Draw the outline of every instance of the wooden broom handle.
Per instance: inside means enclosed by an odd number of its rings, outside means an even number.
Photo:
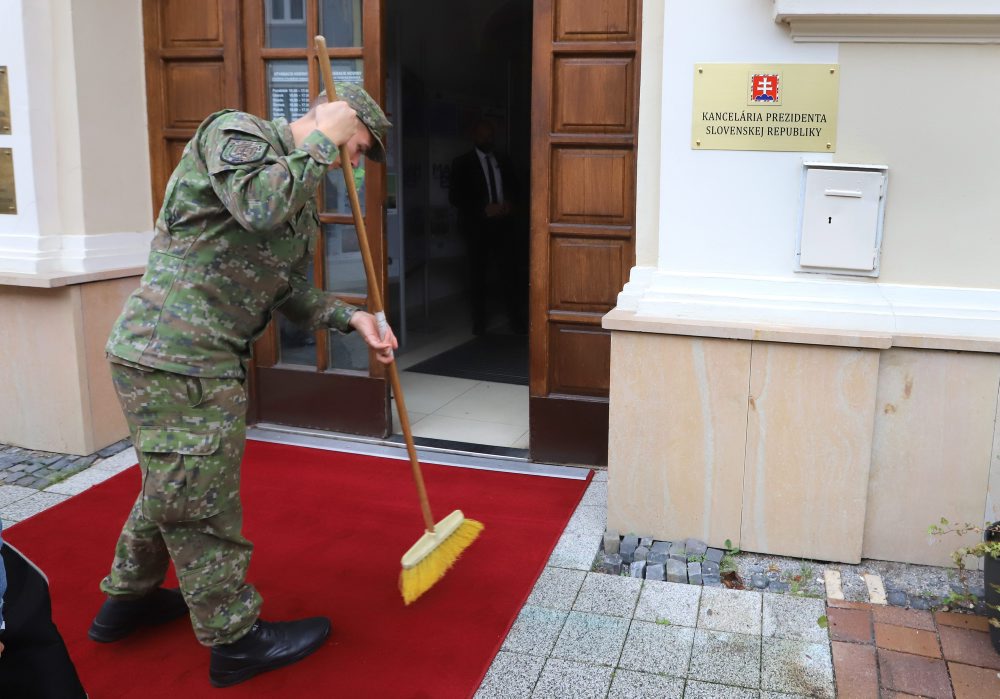
[[[379,321],[379,330],[383,337],[387,327],[381,295],[371,254],[354,178],[351,160],[346,143],[340,146],[340,163],[349,197],[368,283],[368,301],[369,309]],[[388,366],[391,383],[397,406],[426,530],[433,533],[435,525],[414,444],[397,367],[394,360]],[[338,100],[325,37],[319,34],[315,39],[315,46],[328,101],[332,102]]]

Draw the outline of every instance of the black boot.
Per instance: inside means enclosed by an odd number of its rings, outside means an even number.
[[[109,596],[102,606],[89,629],[88,636],[94,641],[108,643],[121,640],[142,626],[154,626],[168,622],[188,614],[188,608],[179,589],[158,588],[144,597],[133,599],[122,599]]]
[[[210,681],[214,687],[227,687],[247,680],[258,674],[294,663],[304,658],[319,648],[329,634],[331,626],[330,621],[322,616],[289,622],[271,623],[258,620],[247,634],[233,643],[215,646],[211,648]]]

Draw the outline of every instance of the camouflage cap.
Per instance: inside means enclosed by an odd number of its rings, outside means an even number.
[[[366,154],[367,158],[377,162],[385,162],[385,142],[388,130],[392,125],[388,120],[384,112],[370,95],[358,84],[347,82],[335,82],[338,98],[347,102],[356,112],[358,117],[367,127],[371,133],[376,143]],[[326,91],[322,90],[318,97],[326,97]]]

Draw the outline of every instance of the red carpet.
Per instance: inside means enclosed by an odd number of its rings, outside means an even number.
[[[109,646],[87,640],[86,631],[103,598],[97,586],[112,560],[114,542],[140,485],[136,467],[4,532],[4,536],[36,562],[50,578],[55,617],[91,699],[130,697],[268,697],[431,698],[470,697],[476,689],[585,489],[586,482],[425,465],[425,476],[437,519],[457,508],[486,525],[486,530],[445,577],[410,608],[403,605],[397,587],[400,556],[423,532],[407,462],[249,441],[242,472],[246,535],[256,544],[249,576],[265,598],[262,618],[277,620],[324,614],[332,619],[334,632],[325,646],[305,661],[226,690],[212,690],[207,679],[209,652],[196,642],[186,619]]]

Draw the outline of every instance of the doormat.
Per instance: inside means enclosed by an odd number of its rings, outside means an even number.
[[[528,339],[527,335],[483,335],[413,366],[405,371],[476,380],[527,386],[529,382],[529,362]]]
[[[208,683],[209,651],[196,642],[186,617],[113,644],[92,643],[85,634],[103,598],[97,587],[111,562],[114,544],[141,483],[137,467],[4,531],[4,536],[40,566],[49,577],[55,617],[89,695],[94,698],[259,697],[335,697],[454,698],[473,696],[589,482],[430,465],[423,468],[436,520],[457,508],[485,524],[485,531],[441,581],[410,607],[404,606],[397,585],[401,555],[424,533],[408,462],[251,441],[242,467],[245,534],[255,545],[248,578],[264,596],[262,619],[280,621],[322,614],[332,620],[333,632],[324,646],[303,662],[262,675],[227,690],[213,690]],[[171,572],[167,585],[177,585]]]

